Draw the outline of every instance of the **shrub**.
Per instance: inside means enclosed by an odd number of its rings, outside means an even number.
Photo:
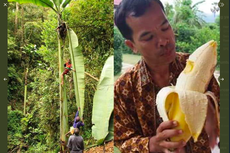
[[[118,74],[121,70],[122,66],[122,56],[121,45],[123,41],[123,39],[120,33],[116,27],[114,27],[114,75]]]

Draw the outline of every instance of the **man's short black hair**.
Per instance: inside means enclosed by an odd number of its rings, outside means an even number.
[[[128,25],[126,22],[126,18],[130,15],[130,12],[132,16],[137,17],[142,16],[145,12],[151,5],[152,1],[156,1],[161,7],[164,12],[164,8],[163,5],[160,0],[122,0],[122,1],[116,10],[114,20],[115,20],[115,24],[118,28],[125,39],[129,40],[133,40],[132,37],[132,30]]]
[[[79,129],[77,128],[74,129],[74,133],[77,137],[79,134]]]

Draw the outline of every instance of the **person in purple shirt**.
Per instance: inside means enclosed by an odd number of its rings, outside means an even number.
[[[78,110],[75,115],[73,125],[74,126],[70,127],[70,131],[65,134],[67,136],[69,136],[71,133],[71,136],[74,132],[74,129],[78,128],[80,131],[80,127],[83,127],[84,125],[83,117],[81,122],[79,115],[80,107],[78,107]]]
[[[81,122],[79,115],[80,107],[78,107],[78,111],[76,113],[73,124],[73,127],[76,128],[81,129],[79,128],[84,126],[84,122],[83,117]]]

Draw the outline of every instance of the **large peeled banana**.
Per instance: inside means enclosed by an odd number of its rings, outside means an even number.
[[[181,73],[177,79],[176,86],[166,87],[162,88],[157,95],[156,102],[158,111],[160,115],[164,121],[175,120],[179,122],[177,129],[183,129],[183,134],[179,136],[171,138],[171,141],[176,141],[183,140],[187,142],[190,138],[192,136],[195,142],[196,142],[203,128],[205,122],[208,106],[208,100],[207,95],[211,96],[216,106],[217,104],[215,97],[211,92],[204,93],[207,89],[207,87],[213,74],[217,60],[217,50],[216,52],[217,45],[215,41],[211,40],[197,49],[195,52],[190,55],[187,61],[185,69]],[[217,114],[218,123],[219,123],[219,119]]]

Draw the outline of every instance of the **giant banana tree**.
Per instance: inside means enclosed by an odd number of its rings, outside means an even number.
[[[83,58],[82,54],[80,50],[76,48],[78,46],[78,42],[76,38],[76,34],[70,29],[66,29],[68,30],[69,38],[69,42],[71,58],[73,64],[73,68],[77,71],[74,73],[74,77],[75,91],[77,105],[81,107],[81,116],[83,115],[84,103],[84,84],[82,80],[84,80],[84,67]],[[8,0],[8,2],[19,2],[20,4],[25,3],[31,3],[35,4],[39,6],[48,7],[55,11],[57,15],[58,24],[64,23],[63,22],[62,17],[62,13],[65,8],[70,2],[72,0]],[[65,83],[62,87],[61,82],[61,77],[60,77],[59,77],[59,81],[60,97],[60,138],[65,141],[66,139],[65,134],[68,130],[68,120],[67,101]],[[58,41],[59,63],[59,76],[62,76],[61,75],[64,69],[63,56],[64,45],[62,48],[61,46],[66,44],[62,44],[62,40],[58,35]],[[81,62],[79,62],[79,59],[81,59]]]

